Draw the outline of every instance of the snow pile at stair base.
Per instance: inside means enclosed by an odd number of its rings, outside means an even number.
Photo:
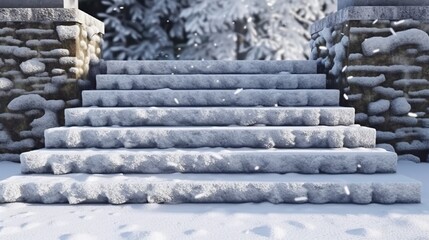
[[[419,182],[396,174],[396,154],[375,147],[376,130],[353,124],[354,109],[339,107],[339,90],[326,90],[325,84],[320,84],[320,75],[315,75],[317,68],[315,61],[300,62],[296,61],[212,62],[208,61],[158,62],[145,61],[119,62],[106,62],[108,75],[99,75],[97,81],[99,89],[82,93],[84,108],[70,109],[66,112],[66,126],[45,131],[45,149],[26,153],[21,156],[22,172],[38,174],[12,176],[0,182],[0,202],[85,203],[235,203],[258,202],[283,203],[352,203],[359,204],[380,203],[384,204],[420,202],[421,186]],[[121,79],[132,79],[127,87],[120,84]],[[300,89],[296,79],[306,79]],[[263,84],[265,78],[275,80],[267,85]],[[190,87],[189,82],[198,82],[200,78],[201,84]],[[153,83],[158,75],[161,80],[157,84]]]

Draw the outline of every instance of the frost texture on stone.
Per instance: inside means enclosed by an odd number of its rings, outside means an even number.
[[[141,107],[164,106],[178,107],[187,106],[262,106],[270,107],[277,106],[339,106],[339,90],[245,90],[238,92],[235,90],[196,90],[192,91],[182,90],[125,90],[121,91],[105,90],[96,90],[94,91],[84,91],[82,94],[83,106],[118,107]]]
[[[32,75],[33,74],[44,72],[46,68],[46,65],[43,63],[37,60],[31,59],[20,64],[20,69],[26,74]]]
[[[149,108],[78,108],[66,109],[65,114],[65,122],[66,126],[96,126],[94,127],[118,125],[119,126],[228,126],[232,125],[247,126],[260,125],[285,126],[310,126],[325,125],[329,126],[344,125],[352,125],[354,122],[354,109],[341,107],[308,107],[296,108],[292,107],[284,108],[277,107],[255,108],[229,107],[201,108],[160,108],[153,107]]]
[[[375,147],[375,137],[376,131],[370,128],[355,126],[346,127],[342,126],[329,127],[323,126],[315,127],[102,127],[98,128],[88,127],[53,128],[45,131],[45,144],[47,148],[118,148],[189,148],[210,147],[243,148],[241,147],[258,148],[340,148],[344,147],[349,148],[366,147],[371,148]]]
[[[32,175],[31,178],[27,176],[14,176],[0,182],[0,203],[18,202],[41,203],[68,203],[72,204],[87,203],[109,203],[113,204],[136,203],[244,203],[248,202],[295,203],[353,203],[360,204],[379,203],[383,204],[404,203],[420,203],[421,193],[421,183],[403,176],[387,174],[369,175],[343,175],[339,176],[325,175],[301,175],[292,173],[287,175],[267,174],[262,175],[248,174],[179,174],[157,175],[100,175],[72,174],[60,176],[54,176]]]
[[[288,150],[275,149],[271,150],[206,148],[198,149],[180,149],[158,150],[154,149],[148,150],[139,149],[133,150],[120,149],[110,150],[98,150],[94,149],[76,150],[51,149],[28,152],[21,155],[21,167],[23,173],[52,173],[57,174],[80,173],[150,173],[154,174],[165,173],[290,173],[301,173],[310,174],[327,173],[331,174],[360,173],[368,174],[379,173],[392,173],[396,172],[397,157],[395,153],[379,149],[306,149],[298,150],[294,149]]]

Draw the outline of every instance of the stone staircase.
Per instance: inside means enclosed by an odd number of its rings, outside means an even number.
[[[83,92],[83,108],[66,109],[66,126],[45,131],[45,149],[29,152],[21,155],[22,172],[29,175],[14,176],[0,182],[0,202],[83,203],[232,203],[255,202],[290,203],[354,203],[358,204],[381,203],[420,203],[421,188],[419,182],[396,174],[397,155],[375,147],[375,130],[354,125],[354,109],[339,107],[339,91],[326,89],[326,76],[317,74],[317,62],[311,61],[107,61],[105,74],[97,76],[97,90]]]

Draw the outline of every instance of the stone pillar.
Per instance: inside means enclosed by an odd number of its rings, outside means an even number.
[[[78,10],[76,0],[1,0],[0,5],[0,160],[19,161],[19,154],[26,151],[44,147],[44,129],[64,125],[64,109],[81,105],[81,91],[92,87],[94,83],[90,73],[91,68],[98,65],[101,57],[101,47],[104,30],[103,23],[83,12]],[[27,8],[12,8],[21,6]]]
[[[328,86],[332,88],[339,88],[342,92],[342,104],[356,108],[356,123],[377,128],[377,141],[381,147],[395,151],[400,155],[400,159],[408,159],[416,161],[429,161],[429,18],[429,0],[339,0],[339,11],[313,24],[311,28],[311,35],[312,59],[317,59],[328,75]]]

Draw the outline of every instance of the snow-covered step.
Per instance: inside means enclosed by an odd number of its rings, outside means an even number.
[[[89,149],[82,150],[56,149],[48,149],[38,150],[21,154],[21,167],[23,173],[52,173],[57,174],[80,173],[150,173],[154,174],[179,172],[184,173],[303,173],[308,174],[327,173],[331,174],[360,173],[370,174],[377,173],[392,173],[396,172],[397,154],[380,149],[271,149],[267,150],[245,149],[219,149],[202,148],[200,149],[170,149],[166,150],[146,149],[121,149],[111,150]]]
[[[271,174],[178,174],[156,175],[101,175],[73,174],[57,176],[50,175],[12,176],[0,182],[0,203],[20,202],[39,203],[68,203],[72,204],[87,203],[109,203],[113,204],[136,203],[239,203],[253,202],[290,203],[354,203],[359,204],[380,203],[384,204],[403,203],[419,203],[421,199],[421,183],[404,176],[393,174],[361,175],[357,174],[349,175],[301,175],[292,173],[287,175]]]
[[[358,126],[337,126],[333,127],[321,126],[315,127],[96,127],[62,127],[49,129],[45,131],[45,147],[50,148],[102,148],[106,149],[117,148],[158,148],[162,149],[171,148],[189,148],[212,147],[240,148],[244,147],[255,148],[338,148],[344,147],[349,148],[366,147],[371,148],[375,146],[376,134],[375,129]]]
[[[196,74],[192,75],[97,75],[97,89],[102,90],[153,90],[166,88],[179,90],[184,89],[238,89],[242,88],[247,89],[322,89],[326,88],[326,75],[308,74],[303,75],[293,74],[275,74],[268,75],[264,74],[242,75],[235,74],[223,75],[207,75]]]
[[[284,108],[278,107],[253,108],[235,107],[185,108],[160,108],[156,107],[146,108],[102,108],[92,107],[90,108],[74,108],[65,110],[65,126],[94,126],[96,127],[118,125],[116,126],[227,126],[234,125],[245,126],[260,125],[283,126],[311,126],[324,125],[328,126],[345,125],[350,125],[354,124],[355,108],[333,107],[299,107],[301,108],[289,107]]]
[[[306,60],[298,61],[257,61],[253,60],[249,61],[224,61],[220,60],[206,61],[187,61],[183,60],[177,61],[126,61],[106,61],[106,74],[128,74],[132,75],[147,74],[201,74],[274,74],[286,72],[297,74],[317,74],[317,61],[310,61]]]
[[[276,106],[339,106],[339,90],[244,90],[240,89],[236,90],[165,90],[101,90],[84,91],[82,95],[83,106],[118,107],[141,107],[164,106],[267,106],[271,107]]]

